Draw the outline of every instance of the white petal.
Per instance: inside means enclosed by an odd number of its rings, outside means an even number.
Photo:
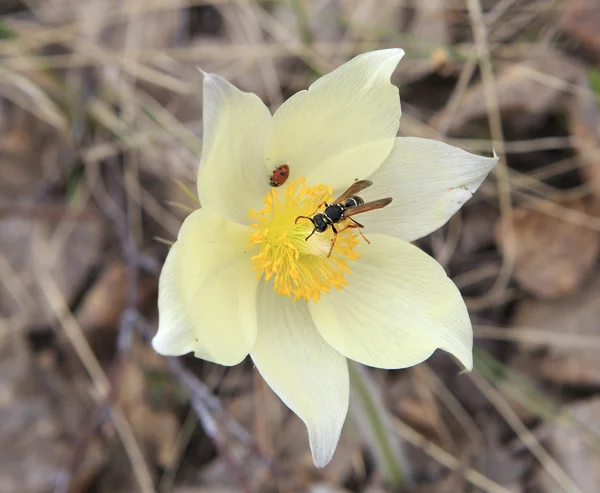
[[[204,142],[198,177],[198,192],[203,207],[218,210],[227,217],[241,223],[248,223],[248,213],[251,209],[260,210],[262,206],[262,198],[269,189],[269,177],[266,173],[263,154],[265,133],[271,117],[269,110],[255,94],[243,92],[218,75],[206,74],[204,81],[203,108]]]
[[[157,352],[167,355],[180,355],[194,350],[195,356],[224,365],[234,365],[243,360],[247,355],[256,338],[256,291],[258,282],[253,271],[249,255],[244,251],[251,229],[222,217],[207,209],[194,211],[183,223],[177,242],[172,246],[160,276],[158,305],[159,311],[159,326],[157,334],[153,340],[153,346]]]
[[[308,311],[306,301],[294,302],[292,298],[276,295],[273,291],[272,283],[262,283],[258,292],[259,329],[256,342],[250,354],[261,375],[287,406],[303,420],[307,427],[314,462],[317,467],[324,467],[331,459],[336,447],[347,412],[349,397],[349,378],[346,358],[330,347],[318,333]]]
[[[393,202],[385,208],[372,213],[365,217],[365,234],[372,232],[389,234],[407,241],[412,241],[428,234],[445,224],[475,192],[497,162],[497,158],[490,158],[479,156],[441,142],[427,139],[408,137],[401,137],[396,139],[392,152],[377,171],[369,179],[375,184],[361,194],[365,200],[388,197],[393,197]]]
[[[376,170],[391,150],[399,126],[400,106],[397,87],[391,84],[390,77],[404,53],[402,49],[389,49],[371,52],[360,55],[313,83],[308,90],[297,93],[283,104],[273,116],[266,144],[266,154],[267,172],[284,163],[290,165],[290,180],[305,175],[308,186],[321,183],[337,187],[347,186],[356,178],[365,178]]]
[[[458,290],[438,263],[415,246],[387,235],[369,235],[370,245],[362,243],[358,250],[363,256],[350,265],[352,272],[347,278],[349,285],[343,290],[334,290],[323,295],[318,303],[309,305],[311,313],[319,331],[326,341],[347,357],[367,365],[382,368],[402,368],[412,366],[425,360],[438,348],[450,352],[468,369],[472,369],[472,346],[473,334],[466,307]]]

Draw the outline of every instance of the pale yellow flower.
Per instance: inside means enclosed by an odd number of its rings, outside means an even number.
[[[322,467],[331,460],[347,413],[350,392],[346,357],[377,368],[396,369],[419,364],[440,348],[453,354],[468,370],[472,368],[472,327],[461,295],[437,262],[410,243],[440,227],[469,199],[496,163],[496,159],[477,156],[446,144],[425,139],[396,137],[401,112],[397,88],[389,80],[404,52],[397,48],[361,54],[289,99],[273,115],[256,95],[241,91],[219,76],[208,73],[204,81],[204,147],[198,178],[198,192],[202,207],[187,217],[166,260],[159,283],[159,329],[152,346],[163,355],[180,355],[193,351],[197,357],[224,365],[236,365],[249,355],[268,384],[306,424],[315,465]],[[374,184],[359,194],[366,201],[392,196],[393,202],[385,208],[354,217],[366,226],[363,231],[370,245],[352,228],[339,233],[332,254],[328,257],[333,235],[331,228],[306,240],[313,227],[309,220],[294,221],[297,216],[314,214],[324,201],[338,196],[356,180],[369,179]],[[287,163],[291,174],[283,186],[273,189],[268,183],[274,168]]]

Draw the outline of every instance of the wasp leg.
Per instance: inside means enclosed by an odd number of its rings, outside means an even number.
[[[352,218],[347,218],[355,224],[353,225],[349,225],[346,227],[352,227],[357,228],[359,233],[363,239],[364,239],[367,244],[370,244],[370,242],[363,233],[362,234],[361,228],[364,228],[364,226]]]
[[[361,228],[365,227],[363,226],[359,223],[358,223],[351,218],[346,218],[352,221],[357,224],[348,224],[342,229],[338,232],[340,233],[345,230],[350,228],[354,228],[358,230],[358,232],[365,241],[368,244],[372,244],[362,232]]]
[[[330,249],[327,255],[327,257],[330,257],[337,239],[338,232],[334,225],[335,224],[331,224],[332,232],[333,230],[334,235],[331,241],[331,244]]]
[[[323,206],[328,207],[329,204],[325,201],[324,201],[320,203],[313,213],[310,214],[310,216],[314,216]]]
[[[364,225],[363,225],[357,221],[355,220],[351,217],[348,217],[350,218],[346,218],[351,221],[355,224],[360,228],[364,228]]]
[[[354,226],[352,226],[357,228],[359,233],[363,239],[367,244],[371,244],[371,243],[368,239],[362,232],[359,227]]]

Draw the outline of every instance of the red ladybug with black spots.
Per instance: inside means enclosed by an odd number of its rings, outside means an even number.
[[[287,164],[283,164],[276,168],[273,172],[269,179],[269,184],[273,187],[280,187],[285,183],[288,178],[290,173],[290,169]]]

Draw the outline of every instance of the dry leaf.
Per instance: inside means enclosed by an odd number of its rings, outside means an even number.
[[[575,340],[578,336],[599,337],[600,307],[600,276],[596,275],[591,281],[587,283],[578,291],[563,299],[551,301],[525,300],[517,305],[513,319],[514,331],[520,328],[533,328],[563,335],[571,335]],[[563,348],[558,345],[549,346],[545,354],[541,355],[528,344],[522,343],[521,348],[526,351],[531,351],[531,359],[539,363],[531,366],[531,371],[561,384],[590,385],[600,385],[600,363],[597,346],[588,349],[572,348]]]
[[[564,31],[578,40],[595,53],[600,58],[600,33],[599,29],[600,23],[600,6],[596,0],[573,0],[564,3],[564,9],[559,24]]]
[[[126,267],[122,261],[111,262],[86,293],[75,315],[89,343],[101,360],[107,360],[113,357],[115,347],[117,332],[121,317],[127,305],[128,297],[127,289],[128,285]],[[154,305],[156,297],[157,285],[156,279],[140,275],[137,284],[137,306],[141,309]]]
[[[513,211],[513,221],[515,240],[515,262],[514,277],[521,287],[540,298],[556,298],[569,293],[578,288],[588,275],[597,257],[600,239],[598,233],[588,228],[570,223],[563,220],[534,211],[518,208]],[[498,243],[501,251],[508,240],[505,230],[505,223],[500,222],[497,234]],[[585,205],[580,201],[576,201],[564,206],[581,211],[585,211]]]

